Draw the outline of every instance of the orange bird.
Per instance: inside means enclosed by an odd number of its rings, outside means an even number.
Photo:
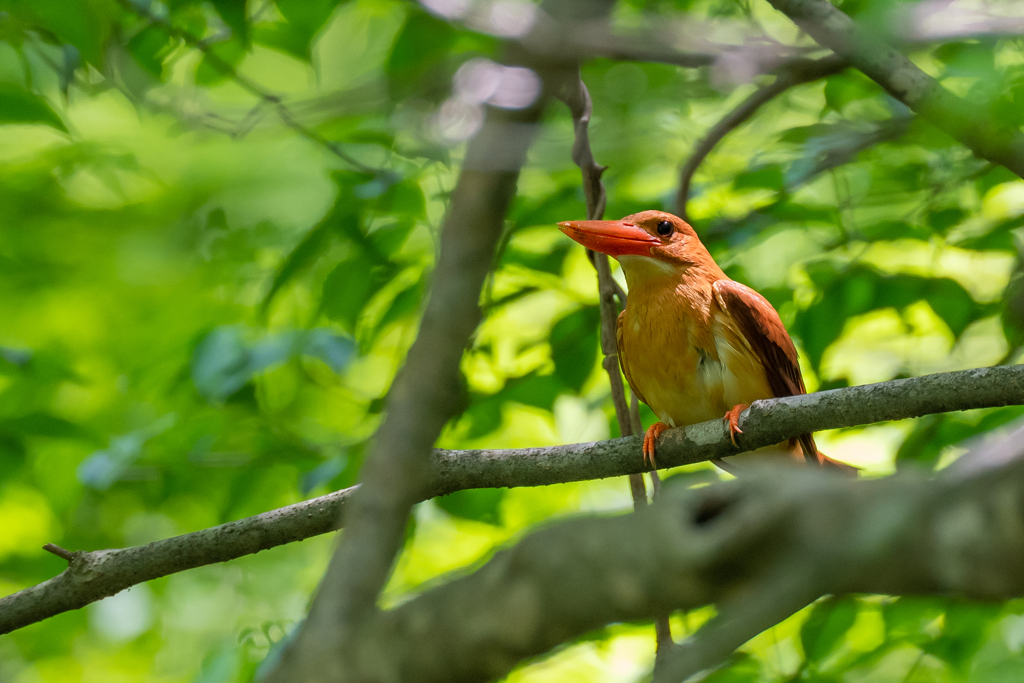
[[[772,305],[756,291],[725,276],[688,223],[672,214],[650,209],[615,221],[574,221],[559,223],[560,230],[586,247],[618,259],[628,284],[628,304],[617,320],[617,341],[621,367],[632,390],[661,419],[646,430],[642,453],[654,466],[655,442],[662,431],[722,417],[728,422],[731,437],[735,445],[739,415],[755,400],[806,393],[794,344]],[[764,454],[771,452],[817,465],[837,467],[852,472],[856,469],[820,454],[810,433],[784,443],[754,452]]]

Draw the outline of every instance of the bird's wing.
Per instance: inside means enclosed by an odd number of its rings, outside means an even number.
[[[712,286],[717,302],[721,308],[733,321],[754,352],[764,369],[769,386],[775,397],[783,397],[806,393],[799,366],[797,351],[777,312],[765,298],[752,289],[732,280],[717,280]],[[808,461],[819,462],[819,455],[812,435],[806,434],[798,438]]]
[[[623,373],[630,387],[639,400],[647,404],[646,399],[641,395],[632,379],[631,380],[623,339],[623,328],[625,316],[625,309],[618,316],[616,322],[616,341],[618,356]]]

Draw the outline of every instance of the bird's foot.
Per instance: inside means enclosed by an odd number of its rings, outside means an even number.
[[[739,426],[739,418],[741,413],[750,406],[747,404],[737,404],[726,413],[723,419],[727,422],[729,431],[730,438],[734,446],[738,446],[736,435],[743,433]]]
[[[669,426],[661,422],[656,422],[647,429],[644,436],[643,447],[644,464],[649,460],[652,467],[656,469],[655,454],[655,450],[656,442],[661,433],[670,428]]]

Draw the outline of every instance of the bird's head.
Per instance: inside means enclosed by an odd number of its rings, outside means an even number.
[[[619,260],[629,279],[630,271],[651,270],[658,272],[682,272],[693,266],[713,261],[690,225],[677,216],[659,210],[648,210],[628,216],[620,220],[567,221],[557,224],[564,233],[587,248],[604,253]]]

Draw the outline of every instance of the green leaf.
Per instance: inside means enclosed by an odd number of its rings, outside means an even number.
[[[446,512],[454,516],[493,525],[501,525],[501,504],[507,492],[506,488],[490,488],[488,489],[472,489],[459,491],[443,496],[434,499],[437,505]]]
[[[595,366],[599,337],[600,313],[598,307],[591,306],[574,311],[556,322],[552,329],[550,336],[552,359],[555,365],[555,373],[564,384],[578,394]]]
[[[529,196],[517,196],[508,216],[517,228],[541,225],[553,225],[558,222],[583,216],[585,209],[582,199],[582,193],[576,183],[558,188],[537,198],[533,198]]]
[[[840,335],[844,329],[846,318],[843,312],[843,303],[839,292],[833,289],[826,292],[820,300],[798,314],[795,327],[801,339],[803,348],[814,368],[818,368],[825,351]]]
[[[322,310],[330,318],[338,322],[346,332],[353,334],[360,314],[367,303],[394,275],[394,269],[386,266],[378,266],[360,249],[354,248],[350,255],[333,269],[324,282],[322,292]]]
[[[387,257],[394,257],[402,248],[416,224],[411,220],[406,219],[398,222],[376,228],[368,235],[369,241],[379,253]]]
[[[832,76],[827,79],[824,91],[827,108],[840,112],[851,102],[870,98],[880,94],[881,90],[876,84],[860,72],[853,69],[849,69],[842,73]]]
[[[941,636],[932,642],[924,645],[923,650],[945,661],[961,674],[966,672],[970,667],[972,659],[987,639],[988,633],[999,612],[999,605],[967,604],[953,603],[946,610]]]
[[[763,680],[763,675],[761,663],[749,654],[745,652],[735,652],[727,663],[702,679],[703,683],[758,683]]]
[[[801,627],[800,637],[807,662],[819,662],[826,658],[836,647],[853,624],[857,616],[858,606],[856,600],[849,598],[836,598],[830,597],[816,603],[812,608],[811,614]]]
[[[327,328],[316,328],[306,333],[302,353],[322,360],[336,373],[341,373],[348,365],[355,352],[355,343],[351,338],[336,334]]]
[[[1004,183],[1017,181],[1021,179],[1011,171],[1000,165],[995,165],[975,180],[975,185],[979,195],[983,198],[993,188]]]
[[[44,412],[34,412],[19,417],[0,420],[0,430],[8,431],[31,436],[41,436],[70,439],[78,439],[94,441],[97,435],[77,424],[60,417]]]
[[[240,390],[259,372],[293,357],[299,347],[300,335],[294,332],[285,332],[249,342],[243,329],[236,326],[223,326],[211,331],[197,346],[192,356],[191,372],[193,383],[200,394],[212,401],[222,402]]]
[[[72,45],[78,50],[84,60],[102,72],[104,68],[104,47],[113,28],[119,25],[119,8],[116,2],[105,0],[78,0],[71,2],[60,0],[22,0],[18,2],[0,3],[0,10],[8,11],[29,26],[40,27],[46,41]]]
[[[565,387],[555,375],[540,375],[533,372],[524,376],[508,380],[503,388],[495,394],[474,397],[468,409],[464,412],[463,417],[469,424],[469,430],[465,438],[472,439],[478,438],[493,432],[501,425],[502,407],[506,402],[515,402],[549,411],[553,409],[555,400],[559,394],[565,391]]]
[[[931,236],[927,229],[904,221],[886,220],[859,227],[857,231],[863,238],[869,241],[894,240],[907,238],[918,239],[927,239]]]
[[[45,99],[28,91],[21,87],[10,83],[0,83],[0,124],[41,124],[50,126],[64,132],[69,132],[60,117]]]
[[[170,43],[169,35],[159,26],[150,25],[137,33],[127,44],[127,50],[135,59],[145,71],[157,79],[161,79],[163,68],[163,61]]]
[[[241,650],[234,643],[226,642],[221,646],[209,651],[203,660],[202,665],[198,674],[192,683],[230,683],[236,680],[236,674],[240,667],[241,661]]]
[[[540,252],[517,248],[514,244],[505,249],[501,259],[500,265],[519,265],[537,271],[557,275],[561,274],[564,262],[572,247],[569,241],[557,243],[551,250]]]
[[[930,211],[927,218],[929,226],[936,232],[944,234],[952,227],[956,226],[967,217],[967,212],[958,207],[950,207],[942,209]]]
[[[315,261],[323,252],[330,237],[336,232],[341,232],[361,236],[358,226],[358,217],[348,198],[348,193],[342,191],[334,206],[323,219],[308,232],[284,260],[278,269],[270,287],[262,302],[262,309],[265,313],[276,293],[295,276]]]
[[[439,89],[442,79],[438,77],[430,78],[431,72],[437,71],[439,66],[451,57],[451,51],[458,39],[458,33],[450,24],[434,17],[421,10],[412,9],[406,22],[396,38],[385,66],[385,70],[390,80],[393,91],[400,96],[421,90],[433,84]]]
[[[923,416],[917,420],[913,430],[907,436],[898,449],[896,457],[897,463],[902,463],[912,461],[923,463],[935,463],[944,445],[937,437],[945,421],[945,414]]]
[[[471,405],[463,414],[463,418],[469,426],[466,436],[469,439],[475,439],[491,433],[500,427],[502,417],[501,408],[501,400],[496,397],[487,397]]]
[[[933,53],[937,59],[952,67],[950,75],[965,76],[991,75],[995,70],[994,53],[991,46],[975,42],[950,42],[937,46]]]
[[[312,56],[312,45],[316,36],[331,17],[336,7],[344,3],[337,0],[277,0],[277,7],[286,22],[274,24],[272,29],[268,31],[262,27],[257,27],[256,39],[260,41],[288,52],[301,59],[309,61]]]
[[[784,182],[782,167],[776,164],[745,172],[736,176],[733,181],[733,185],[735,189],[763,188],[775,190],[782,190]]]
[[[426,200],[418,182],[413,179],[405,179],[400,182],[392,184],[376,202],[379,210],[388,213],[405,215],[414,218],[421,218],[425,215]]]
[[[555,375],[539,375],[535,373],[531,373],[509,381],[499,394],[502,400],[512,401],[536,407],[549,411],[553,409],[554,402],[558,395],[564,391],[564,387]]]
[[[970,295],[959,283],[950,278],[933,279],[928,283],[925,299],[937,315],[948,325],[957,339],[975,319],[979,308]]]
[[[375,341],[388,326],[405,318],[418,311],[424,295],[424,282],[420,280],[405,288],[394,297],[384,314],[377,323],[371,337]]]
[[[231,78],[233,71],[243,59],[247,51],[245,46],[240,40],[232,39],[217,43],[211,46],[208,54],[204,55],[195,72],[195,84],[208,86],[220,83]]]
[[[247,0],[211,0],[212,4],[223,21],[232,30],[232,37],[237,40],[247,49],[250,44],[249,26],[247,22]]]

